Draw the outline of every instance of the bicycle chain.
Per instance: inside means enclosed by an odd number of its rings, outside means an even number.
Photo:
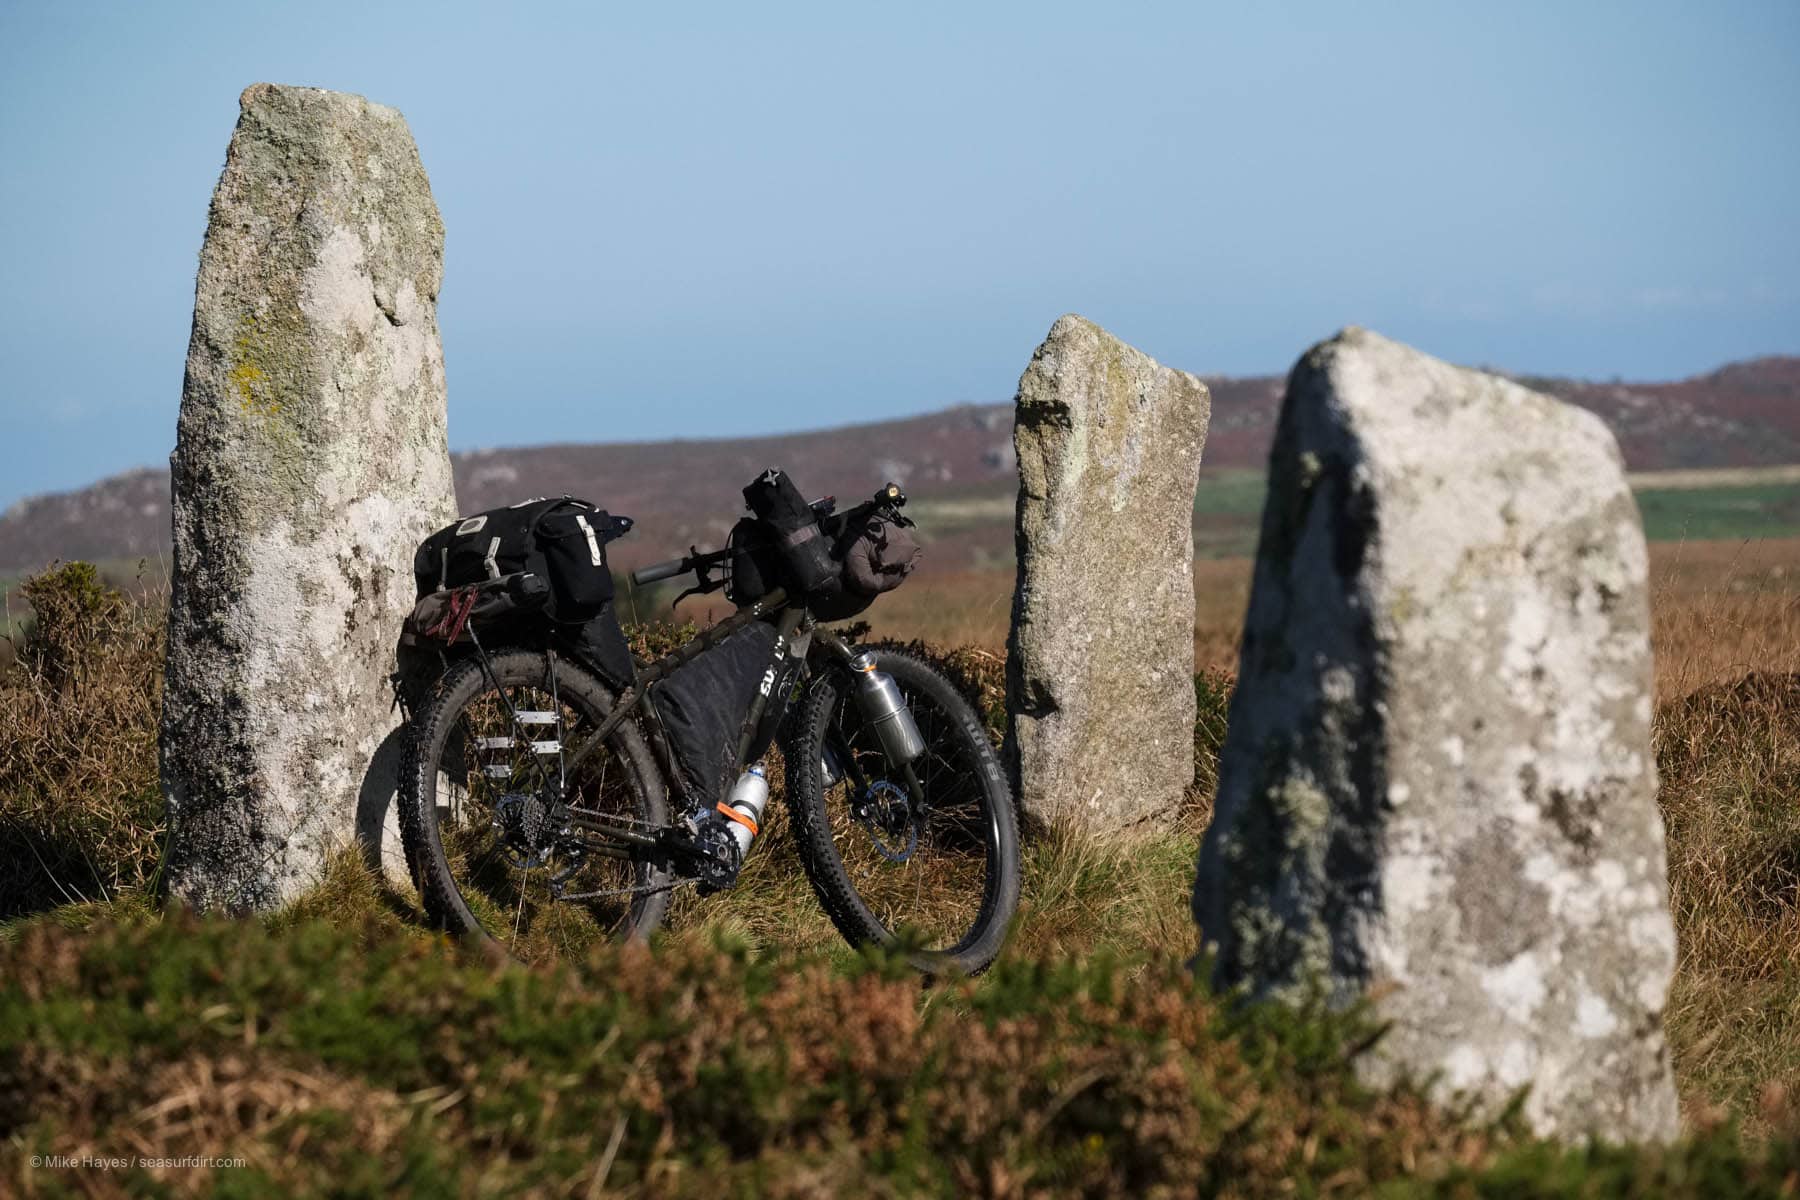
[[[598,890],[578,893],[568,893],[555,898],[559,901],[571,901],[622,895],[652,894],[671,891],[681,887],[697,884],[699,880],[685,879],[661,885]]]

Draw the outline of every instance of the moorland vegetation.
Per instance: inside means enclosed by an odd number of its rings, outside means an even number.
[[[317,889],[283,911],[238,923],[172,912],[156,899],[162,825],[155,757],[163,598],[112,588],[79,562],[36,577],[23,588],[34,614],[0,680],[0,1181],[23,1194],[230,1191],[711,1195],[1653,1195],[1792,1194],[1800,1184],[1800,691],[1800,545],[1660,547],[1655,561],[1656,743],[1680,958],[1665,1017],[1689,1135],[1673,1149],[1563,1148],[1529,1138],[1513,1114],[1490,1122],[1433,1109],[1410,1087],[1374,1094],[1355,1083],[1354,1061],[1380,1033],[1363,1016],[1241,1007],[1211,996],[1186,968],[1195,940],[1186,902],[1224,733],[1245,564],[1201,563],[1194,787],[1161,830],[1123,849],[1067,827],[1042,831],[1025,849],[1025,902],[1008,952],[988,976],[925,987],[888,958],[850,951],[814,903],[788,845],[779,803],[758,852],[729,896],[679,904],[653,948],[594,945],[579,957],[525,967],[481,959],[423,928],[411,896],[376,879],[353,851],[338,857]],[[876,633],[923,642],[973,699],[997,739],[1004,721],[1004,575],[928,577]],[[242,1155],[242,1170],[57,1173],[27,1167],[31,1154]],[[686,635],[683,625],[643,625],[633,635],[646,654]]]

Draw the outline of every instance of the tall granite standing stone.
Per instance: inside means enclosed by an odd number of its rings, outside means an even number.
[[[1675,953],[1650,734],[1652,682],[1644,536],[1613,438],[1595,416],[1496,377],[1454,367],[1354,328],[1310,350],[1292,371],[1271,458],[1268,496],[1214,821],[1201,849],[1193,908],[1220,984],[1291,999],[1319,987],[1339,1003],[1364,995],[1391,1028],[1363,1063],[1372,1083],[1406,1076],[1495,1109],[1526,1087],[1525,1117],[1544,1135],[1632,1140],[1672,1137],[1678,1112],[1660,1020]]]
[[[1024,814],[1035,824],[1068,819],[1096,832],[1113,833],[1174,809],[1193,779],[1193,504],[1210,411],[1209,390],[1194,376],[1164,367],[1077,315],[1058,319],[1020,379],[1013,436],[1020,475],[1016,514],[1017,577],[1008,658],[1008,749]]]
[[[387,785],[367,779],[371,763],[395,724],[388,678],[400,623],[414,599],[409,566],[417,540],[455,515],[446,434],[445,377],[434,308],[442,277],[443,228],[412,137],[400,113],[350,94],[261,84],[248,88],[211,209],[197,280],[194,320],[172,469],[174,567],[161,747],[161,774],[173,833],[166,873],[172,893],[197,906],[241,910],[278,904],[317,879],[325,855],[355,838],[359,792]]]

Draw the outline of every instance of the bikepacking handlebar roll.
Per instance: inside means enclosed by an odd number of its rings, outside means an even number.
[[[770,468],[742,490],[747,505],[773,536],[776,549],[800,591],[810,594],[836,591],[837,570],[819,523],[819,515],[804,498],[790,477],[778,469]]]

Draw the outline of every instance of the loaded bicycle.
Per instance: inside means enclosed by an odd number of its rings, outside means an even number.
[[[901,489],[892,484],[842,512],[830,498],[808,503],[785,473],[771,469],[744,490],[749,509],[725,545],[631,572],[637,586],[688,576],[683,596],[724,591],[736,611],[657,661],[635,660],[618,625],[606,546],[632,525],[584,501],[542,499],[465,518],[422,543],[414,564],[421,599],[406,627],[397,682],[411,703],[398,803],[408,863],[430,920],[528,959],[570,953],[600,935],[642,938],[658,927],[678,889],[711,896],[734,886],[769,814],[768,754],[780,751],[792,839],[819,903],[851,944],[901,945],[920,970],[980,972],[997,956],[1019,898],[1018,833],[1013,799],[997,753],[967,700],[931,663],[891,645],[858,646],[826,626],[857,614],[910,573],[916,548]]]

